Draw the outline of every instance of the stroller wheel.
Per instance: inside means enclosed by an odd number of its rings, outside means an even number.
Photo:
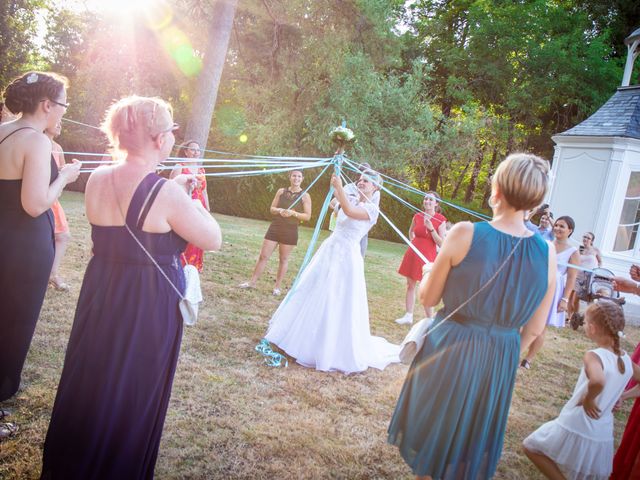
[[[571,317],[569,322],[571,327],[573,330],[577,330],[584,322],[584,315],[578,312],[574,312]]]

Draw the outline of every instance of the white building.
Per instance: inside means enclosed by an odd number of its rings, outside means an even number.
[[[595,235],[595,243],[603,255],[603,267],[610,269],[617,275],[627,275],[632,263],[640,264],[640,85],[629,86],[634,62],[640,52],[640,28],[625,40],[629,50],[622,84],[611,98],[593,115],[578,125],[552,137],[556,145],[552,170],[552,184],[548,200],[555,215],[569,215],[576,221],[575,240],[579,241],[583,232],[592,231]],[[640,306],[640,298],[626,294],[627,302]],[[628,313],[640,312],[640,308],[629,304]]]

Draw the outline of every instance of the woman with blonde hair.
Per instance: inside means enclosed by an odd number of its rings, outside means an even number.
[[[54,223],[51,207],[67,184],[75,180],[79,174],[80,164],[77,160],[59,170],[52,156],[52,144],[42,131],[59,123],[67,108],[66,79],[53,73],[28,72],[12,81],[3,92],[5,107],[15,114],[21,114],[20,118],[0,125],[0,334],[3,343],[0,349],[0,402],[11,398],[18,390],[23,367],[45,295],[54,257]],[[15,424],[0,424],[0,439],[16,432]],[[0,422],[5,418],[5,411],[0,408]]]
[[[526,348],[543,330],[555,286],[555,254],[546,241],[529,231],[524,224],[525,212],[541,204],[547,189],[549,162],[531,154],[514,154],[507,157],[498,167],[492,181],[491,204],[494,218],[489,222],[456,224],[448,234],[428,276],[422,279],[419,290],[421,303],[426,307],[444,304],[411,365],[390,424],[388,441],[398,447],[403,458],[419,478],[460,478],[487,479],[494,475],[501,452],[506,424],[521,348]]]
[[[152,479],[179,352],[183,325],[178,305],[186,282],[178,257],[188,241],[205,250],[218,250],[221,244],[220,227],[198,200],[193,200],[186,194],[193,176],[181,175],[170,181],[155,174],[158,165],[171,153],[175,140],[171,107],[161,99],[132,96],[118,101],[109,108],[103,127],[120,162],[94,170],[87,183],[85,197],[86,215],[92,229],[93,253],[84,277],[60,382],[44,447],[42,477],[72,479],[101,478]]]

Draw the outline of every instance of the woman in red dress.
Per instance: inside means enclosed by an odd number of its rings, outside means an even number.
[[[629,416],[620,444],[614,458],[612,475],[610,477],[611,480],[640,480],[640,400],[637,399],[640,395],[640,386],[632,380],[628,384],[627,389],[622,395],[620,400],[636,399]],[[639,343],[630,359],[636,364],[640,363],[640,344]]]
[[[183,163],[178,163],[172,172],[169,178],[173,178],[181,174],[195,175],[196,181],[192,191],[192,199],[199,199],[208,212],[210,210],[205,172],[200,160],[201,149],[199,143],[193,140],[187,140],[179,149],[178,156],[190,160]],[[190,243],[188,243],[181,257],[183,267],[188,264],[195,266],[201,273],[203,268],[203,258],[204,254],[203,250]]]
[[[447,220],[442,214],[438,213],[440,197],[436,192],[428,191],[425,196],[423,203],[424,212],[414,214],[409,232],[409,237],[413,245],[431,262],[435,260],[438,247],[442,244],[446,231]],[[409,246],[404,256],[398,272],[406,278],[407,284],[405,305],[406,313],[395,321],[399,324],[411,324],[413,320],[413,313],[415,301],[415,290],[416,282],[422,281],[422,268],[425,264]],[[431,308],[425,308],[425,313],[428,318],[432,316]]]

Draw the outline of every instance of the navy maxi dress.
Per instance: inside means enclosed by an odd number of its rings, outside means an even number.
[[[92,226],[93,255],[87,267],[78,302],[61,378],[44,447],[42,479],[152,479],[180,347],[183,325],[179,310],[179,296],[123,226]],[[184,291],[184,276],[178,257],[187,245],[185,241],[173,232],[159,234],[142,232],[144,221],[159,190],[166,180],[151,172],[141,181],[132,198],[126,217],[126,223],[180,291]]]
[[[489,287],[426,337],[423,347],[417,354],[409,370],[389,427],[389,442],[399,447],[400,453],[416,475],[430,475],[435,479],[475,479],[492,478],[501,454],[505,429],[517,370],[520,350],[519,329],[529,321],[545,295],[548,284],[548,245],[538,234],[523,239],[511,258]],[[473,295],[498,269],[520,238],[496,230],[488,222],[474,224],[473,240],[469,252],[460,264],[450,270],[443,293],[444,308],[438,312],[435,324]]]
[[[55,252],[53,214],[50,209],[35,218],[24,212],[21,201],[22,179],[16,180],[0,180],[0,337],[2,344],[0,351],[0,401],[6,400],[16,393],[20,385],[21,374],[45,296]],[[50,183],[58,177],[57,164],[52,156]],[[5,137],[0,143],[17,131],[30,128],[24,127],[15,130]]]

